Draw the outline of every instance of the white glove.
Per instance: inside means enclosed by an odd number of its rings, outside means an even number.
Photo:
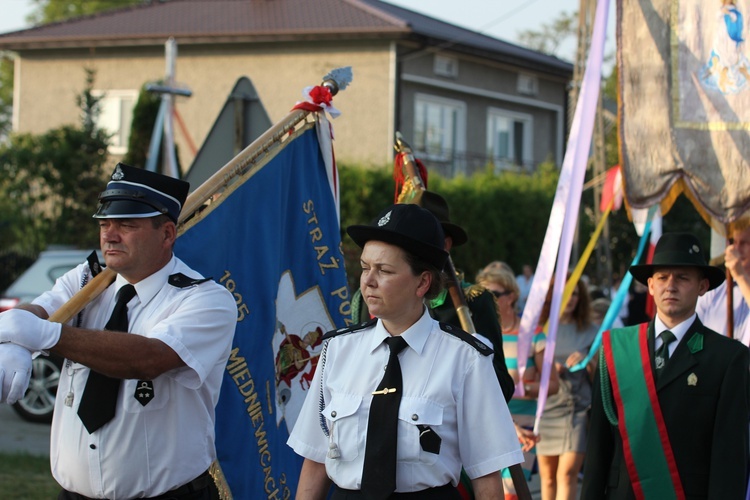
[[[13,404],[24,396],[29,384],[32,368],[32,357],[30,352],[26,349],[20,346],[13,344],[2,344],[0,347],[0,403],[4,403]]]
[[[60,338],[62,325],[42,319],[30,312],[20,309],[12,309],[0,314],[0,344],[10,342],[23,347],[32,352],[45,351],[56,345]]]

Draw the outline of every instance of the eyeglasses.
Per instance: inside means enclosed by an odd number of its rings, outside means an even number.
[[[514,292],[512,292],[507,290],[502,292],[499,292],[495,290],[490,290],[491,294],[496,298],[494,299],[498,299],[504,296],[509,295]]]

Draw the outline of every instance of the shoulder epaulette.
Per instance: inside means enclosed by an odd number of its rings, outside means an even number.
[[[96,251],[92,251],[92,253],[87,257],[87,261],[92,274],[92,277],[96,277],[102,270],[102,266],[99,261]]]
[[[486,288],[484,286],[477,284],[472,284],[464,288],[464,294],[467,301],[471,301],[485,292]]]
[[[186,288],[192,286],[198,285],[205,282],[209,281],[213,278],[204,278],[200,279],[196,278],[191,278],[181,273],[177,273],[169,276],[168,283],[173,286],[179,288]]]
[[[460,339],[472,346],[482,355],[487,356],[494,353],[493,349],[486,345],[480,340],[468,333],[447,323],[440,322],[440,326],[443,331]]]
[[[322,340],[326,340],[335,337],[339,335],[344,334],[355,332],[372,326],[377,322],[377,317],[368,321],[355,325],[334,330],[328,332],[323,335]]]

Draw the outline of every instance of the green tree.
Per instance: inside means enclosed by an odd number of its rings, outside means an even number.
[[[128,146],[128,150],[122,161],[126,164],[146,168],[151,142],[152,135],[161,104],[161,95],[145,90],[148,84],[144,84],[141,89],[136,103],[133,110]],[[159,147],[157,155],[156,166],[159,171],[163,171],[163,147]],[[178,162],[178,171],[182,171],[179,159],[178,149],[175,144],[176,157]]]
[[[565,41],[573,39],[577,36],[578,20],[578,14],[574,11],[570,12],[562,12],[554,19],[549,23],[543,23],[538,30],[529,29],[521,31],[518,36],[518,39],[521,44],[531,49],[545,53],[559,55],[557,52]]]
[[[108,134],[94,127],[97,101],[91,92],[94,84],[94,71],[87,70],[85,88],[77,100],[81,113],[80,126],[66,125],[39,135],[27,134],[12,134],[7,144],[0,146],[0,222],[3,234],[0,250],[11,248],[26,252],[37,252],[54,243],[84,247],[97,247],[97,229],[91,220],[92,210],[105,177],[103,169],[107,154]]]
[[[150,3],[150,0],[32,0],[35,9],[27,16],[27,21],[33,24],[42,24],[59,21],[75,17],[89,15],[104,11],[122,8],[126,8],[133,5]]]
[[[6,53],[0,53],[0,137],[5,137],[11,129],[13,90],[14,62],[10,55]]]
[[[130,7],[134,5],[150,3],[150,0],[31,0],[34,8],[25,20],[29,23],[35,25],[61,21],[74,17],[89,15],[108,10]],[[11,129],[11,123],[13,99],[14,64],[12,56],[7,53],[0,53],[0,138],[6,138]]]

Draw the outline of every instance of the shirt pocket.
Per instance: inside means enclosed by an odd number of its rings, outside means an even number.
[[[420,435],[425,426],[429,427],[431,432],[435,432],[439,436],[441,431],[440,427],[443,422],[443,414],[444,410],[442,406],[432,401],[417,398],[403,397],[399,409],[398,450],[398,460],[404,462],[414,462],[430,464],[435,464],[440,453],[431,453],[423,450],[420,444]],[[443,436],[439,438],[444,441]]]
[[[361,423],[362,418],[358,412],[363,400],[360,396],[341,394],[335,394],[321,413],[328,421],[330,444],[339,450],[340,454],[339,461],[353,461],[359,456],[360,440],[364,439],[363,435],[365,427]]]
[[[123,384],[124,409],[128,413],[145,413],[163,409],[169,403],[170,397],[170,384],[158,379],[149,381],[126,379]],[[145,405],[140,401],[147,401]]]

